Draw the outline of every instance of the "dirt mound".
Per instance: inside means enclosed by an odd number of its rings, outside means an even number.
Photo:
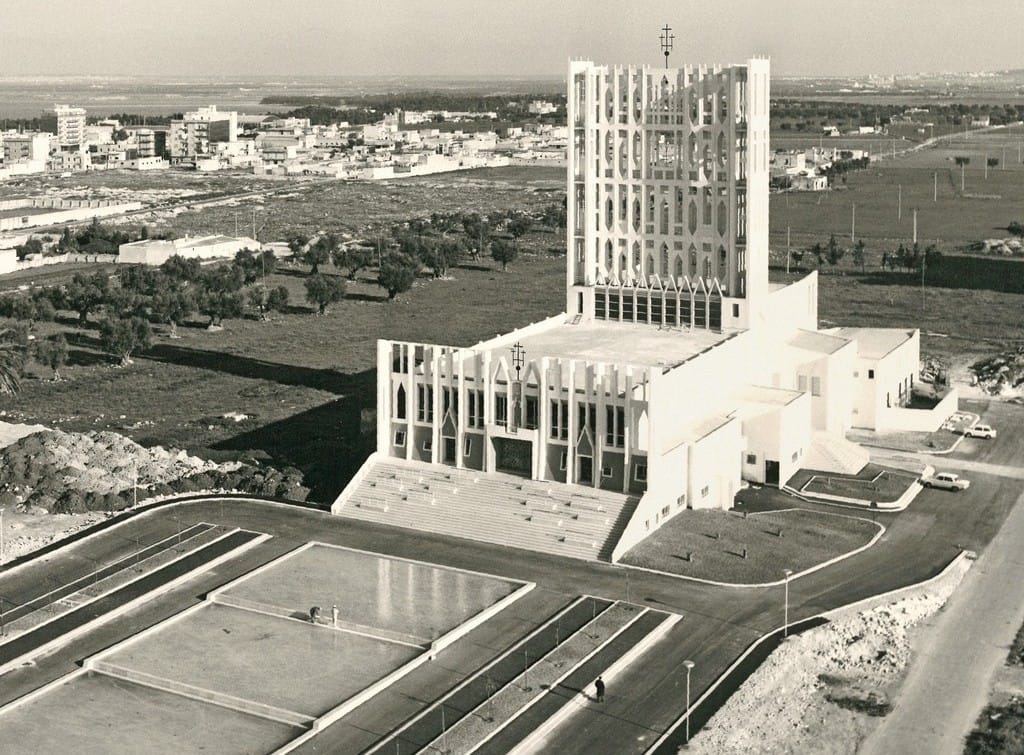
[[[787,639],[721,708],[690,744],[695,753],[841,753],[852,755],[874,721],[891,710],[890,696],[912,656],[908,631],[942,607],[963,574],[959,570],[919,593],[830,623]]]
[[[187,452],[160,447],[146,448],[126,437],[112,432],[69,433],[58,430],[46,430],[25,436],[0,451],[0,503],[40,508],[49,512],[68,513],[125,508],[137,494],[139,500],[150,496],[218,489],[237,490],[267,496],[302,498],[301,473],[293,469],[283,473],[271,468],[236,462],[218,463],[191,456]]]
[[[1020,238],[1014,237],[1003,239],[985,239],[973,245],[972,250],[987,254],[1003,256],[1021,256],[1024,252],[1024,244]]]
[[[983,390],[990,395],[1010,398],[1024,395],[1024,346],[1019,346],[1015,350],[1007,351],[992,357],[978,361],[971,365],[970,369],[974,379]]]

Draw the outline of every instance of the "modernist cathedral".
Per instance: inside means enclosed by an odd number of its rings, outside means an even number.
[[[769,131],[770,63],[762,57],[737,66],[622,67],[572,61],[568,73],[567,265],[566,312],[468,348],[392,341],[377,343],[377,449],[334,505],[335,513],[434,530],[430,507],[456,506],[446,517],[458,517],[457,500],[487,483],[489,506],[523,507],[522,522],[540,521],[528,512],[555,512],[567,543],[575,529],[569,516],[580,511],[608,512],[615,495],[628,503],[607,519],[609,543],[594,547],[613,560],[684,508],[730,508],[744,481],[781,486],[800,468],[854,474],[868,462],[867,452],[844,437],[851,428],[880,430],[937,428],[945,413],[908,408],[919,364],[919,333],[915,330],[817,327],[817,272],[789,285],[771,283],[768,276]],[[502,541],[515,535],[487,538],[486,523],[466,521],[467,536]]]

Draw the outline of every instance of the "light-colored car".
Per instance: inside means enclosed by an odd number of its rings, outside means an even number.
[[[983,424],[977,424],[963,432],[966,437],[990,439],[995,439],[997,436],[997,431],[989,425]]]
[[[927,488],[936,488],[953,491],[958,491],[967,489],[970,485],[969,480],[964,479],[953,473],[944,472],[921,478],[922,485]]]

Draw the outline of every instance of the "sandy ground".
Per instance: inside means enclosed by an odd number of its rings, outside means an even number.
[[[915,645],[917,627],[940,609],[959,583],[970,564],[967,560],[941,580],[895,601],[864,610],[787,640],[744,684],[691,742],[691,751],[706,754],[775,753],[843,755],[855,753],[861,741],[879,724],[880,718],[861,711],[872,709],[876,714],[888,710],[891,698],[897,693],[914,654],[923,650]]]
[[[4,532],[2,562],[5,563],[72,534],[81,529],[105,520],[110,515],[104,512],[92,512],[81,514],[49,514],[44,511],[34,512],[21,512],[9,507],[2,515],[2,523]]]

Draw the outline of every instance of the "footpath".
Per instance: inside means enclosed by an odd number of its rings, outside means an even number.
[[[1004,662],[1010,645],[1024,618],[1024,603],[1013,586],[1024,583],[1024,562],[1019,557],[1019,544],[1024,541],[1024,497],[1023,493],[1016,501],[1003,526],[962,582],[935,621],[919,638],[920,654],[913,662],[893,709],[878,728],[863,742],[860,752],[866,755],[884,755],[901,752],[959,755],[963,750],[963,742],[987,701],[992,677]]]

